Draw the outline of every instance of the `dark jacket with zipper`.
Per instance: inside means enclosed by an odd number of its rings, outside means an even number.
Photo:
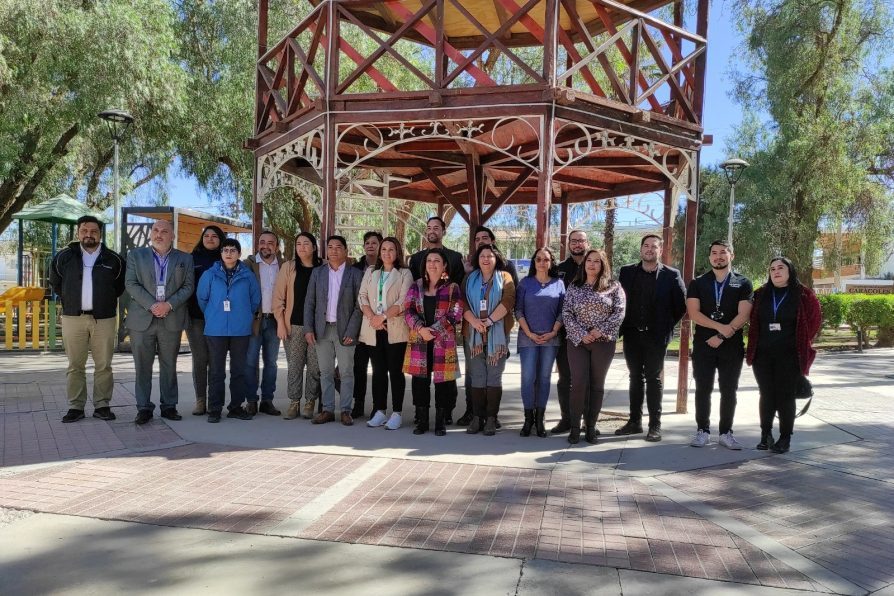
[[[93,316],[97,319],[113,318],[117,315],[118,297],[124,292],[126,264],[122,257],[102,243],[98,249],[100,253],[92,270],[93,280]],[[55,256],[50,267],[50,283],[53,290],[62,300],[62,315],[67,316],[80,316],[82,309],[81,301],[82,295],[83,261],[80,242],[72,242]]]
[[[654,302],[655,308],[651,311],[648,321],[648,334],[667,345],[671,340],[674,328],[686,312],[686,289],[680,271],[658,262],[655,284]],[[636,293],[635,282],[637,269],[641,267],[641,262],[623,266],[619,270],[618,280],[627,295],[628,305],[620,332],[620,336],[627,330],[631,329],[637,315],[630,307],[631,296]]]

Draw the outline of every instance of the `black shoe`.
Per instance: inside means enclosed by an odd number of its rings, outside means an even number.
[[[244,406],[239,406],[243,409],[250,415],[253,416],[258,413],[258,401],[246,401]]]
[[[69,409],[67,413],[63,416],[62,421],[64,423],[71,423],[84,418],[85,416],[83,410],[73,409]]]
[[[134,421],[136,425],[143,425],[150,421],[153,417],[153,412],[150,410],[140,410],[137,415]]]
[[[471,423],[474,416],[473,412],[467,409],[463,415],[456,421],[456,426],[467,426]]]
[[[452,416],[452,409],[448,408],[445,408],[445,412],[444,423],[446,426],[453,425],[454,422]]]
[[[570,429],[567,439],[570,444],[578,444],[580,439],[580,427],[575,427]]]
[[[168,408],[161,409],[161,417],[170,420],[177,421],[182,419],[182,417],[173,406]]]
[[[270,415],[277,416],[281,415],[281,411],[275,408],[271,400],[262,400],[259,405],[258,411]]]
[[[429,408],[417,406],[415,410],[415,427],[413,431],[414,436],[423,434],[429,430]]]
[[[502,427],[502,426],[498,418],[496,416],[495,418],[495,428],[497,429],[501,429]]]
[[[493,436],[496,434],[496,430],[498,429],[496,417],[487,417],[484,426],[483,431],[483,435],[488,436]]]
[[[364,415],[365,403],[361,401],[355,400],[354,406],[351,411],[351,415],[352,419],[361,419]]]
[[[253,415],[241,408],[228,409],[227,418],[232,418],[242,420],[253,420]]]
[[[435,436],[446,436],[446,408],[436,408],[435,419]]]
[[[569,432],[571,428],[570,424],[567,420],[563,418],[550,430],[550,434],[561,434]]]
[[[586,429],[585,439],[587,443],[595,445],[598,441],[598,437],[601,433],[593,426],[588,426]]]
[[[661,431],[659,427],[653,427],[655,428],[650,428],[645,438],[645,441],[652,442],[658,442],[662,440]]]
[[[523,426],[520,432],[520,436],[526,437],[530,436],[534,425],[534,413],[533,409],[524,409],[524,416],[525,418]]]
[[[547,436],[547,432],[544,425],[545,408],[536,408],[534,411],[534,419],[536,432],[537,436],[542,438]]]
[[[478,416],[473,416],[471,421],[468,425],[466,432],[469,434],[475,434],[481,431],[483,426],[481,418],[477,417]]]
[[[787,453],[790,449],[790,443],[791,439],[790,435],[780,435],[779,439],[775,443],[770,449],[773,453],[780,454]]]
[[[207,422],[212,423],[219,423],[221,420],[221,411],[208,412]]]
[[[615,431],[615,435],[625,435],[640,434],[644,431],[641,422],[634,422],[628,419],[628,422],[623,426]]]
[[[111,411],[110,407],[102,407],[100,408],[96,408],[93,414],[93,417],[106,421],[116,420],[116,415]]]
[[[760,442],[757,444],[756,449],[759,450],[767,450],[772,449],[775,443],[772,432],[768,433],[762,433]]]

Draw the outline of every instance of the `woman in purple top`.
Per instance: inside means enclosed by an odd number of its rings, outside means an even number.
[[[521,280],[517,289],[515,309],[520,328],[517,343],[521,364],[522,386],[521,391],[524,408],[525,421],[519,435],[527,437],[534,426],[538,437],[547,437],[544,421],[545,411],[550,391],[551,374],[560,342],[558,333],[562,326],[562,306],[565,293],[564,283],[559,279],[555,255],[547,246],[536,250],[531,259],[532,264],[527,277]]]
[[[623,290],[617,281],[612,280],[610,264],[605,253],[600,250],[590,250],[585,254],[583,263],[572,282],[568,287],[563,306],[563,323],[566,327],[568,360],[571,373],[570,418],[571,429],[568,438],[568,443],[577,444],[580,438],[580,421],[583,413],[586,426],[586,442],[596,444],[599,433],[595,425],[603,403],[605,378],[614,354],[619,329],[624,316],[626,298]]]

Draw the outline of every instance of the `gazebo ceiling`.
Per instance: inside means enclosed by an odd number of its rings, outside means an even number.
[[[456,49],[475,49],[487,39],[456,4],[461,6],[488,31],[497,31],[503,23],[527,4],[526,0],[445,0],[444,5],[444,35]],[[390,35],[401,28],[406,20],[407,12],[414,15],[428,2],[424,0],[398,0],[390,2],[349,1],[339,3],[365,25]],[[544,29],[546,2],[538,2],[524,18],[514,23],[499,40],[508,47],[536,46],[543,44],[531,31],[532,26]],[[571,0],[576,11],[592,36],[604,33],[606,29],[593,3],[587,0]],[[644,13],[648,13],[671,3],[675,0],[615,0],[615,3]],[[560,11],[559,22],[561,29],[567,33],[575,43],[581,40],[567,9]],[[418,32],[411,29],[403,37],[431,47],[431,42]],[[436,11],[432,10],[422,20],[433,28],[437,28]],[[616,23],[630,18],[628,14],[608,10],[609,14]],[[310,0],[315,7],[322,0]],[[613,2],[599,2],[603,7]]]

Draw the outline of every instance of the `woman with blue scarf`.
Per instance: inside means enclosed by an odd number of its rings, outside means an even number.
[[[514,323],[515,286],[509,273],[505,271],[505,261],[499,250],[491,245],[482,245],[475,254],[472,271],[463,282],[464,307],[464,336],[470,356],[466,364],[466,374],[470,375],[472,404],[474,416],[467,430],[472,435],[482,430],[486,436],[493,436],[496,432],[496,420],[502,395],[502,376],[509,353],[508,346],[510,333]]]

